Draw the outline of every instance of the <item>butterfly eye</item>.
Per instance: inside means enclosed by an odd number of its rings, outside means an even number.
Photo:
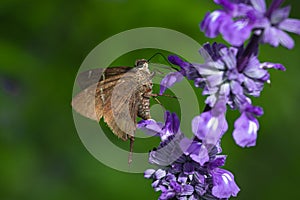
[[[135,66],[139,68],[143,68],[146,63],[147,65],[148,61],[144,59],[140,59],[142,60],[137,60],[135,64]]]

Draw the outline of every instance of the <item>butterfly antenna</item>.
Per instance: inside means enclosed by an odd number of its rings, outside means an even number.
[[[156,53],[147,60],[149,63],[150,61],[150,60],[159,55],[168,63],[171,68],[177,71],[180,71],[175,67],[173,66],[171,62],[169,62],[169,61],[162,53],[158,52]]]

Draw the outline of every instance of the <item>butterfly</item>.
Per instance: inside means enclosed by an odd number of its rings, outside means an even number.
[[[129,139],[130,141],[130,155],[128,161],[130,164],[132,155],[134,138],[137,122],[136,118],[139,117],[145,120],[151,119],[150,112],[150,98],[156,95],[152,93],[153,82],[152,84],[152,79],[155,73],[149,70],[148,61],[144,59],[140,59],[135,62],[135,67],[121,66],[117,67],[92,69],[81,73],[77,76],[76,81],[82,90],[77,95],[73,97],[71,104],[74,110],[85,117],[89,118],[98,122],[103,118],[105,122],[115,135],[125,141]]]

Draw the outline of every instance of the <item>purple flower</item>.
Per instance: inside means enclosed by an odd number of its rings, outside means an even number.
[[[250,36],[251,32],[256,21],[256,17],[255,10],[249,5],[245,4],[245,1],[216,0],[215,3],[221,5],[223,8],[223,10],[217,10],[211,13],[207,13],[204,19],[200,25],[200,29],[204,32],[207,37],[213,38],[220,34],[221,34],[226,41],[235,46],[239,46],[243,44]]]
[[[179,127],[180,122],[176,114],[174,113],[166,112],[165,115],[165,124],[163,125],[162,123],[158,122],[156,122],[152,119],[146,120],[142,120],[138,123],[137,127],[145,131],[149,134],[152,135],[158,135],[160,136],[162,141],[164,141],[168,139],[168,137],[174,135],[178,132],[180,132]]]
[[[160,90],[160,94],[163,94],[166,89],[173,86],[176,82],[180,82],[183,78],[184,77],[181,72],[174,72],[170,73],[162,79],[160,86],[161,84]]]
[[[262,42],[271,44],[271,45],[276,47],[280,44],[289,49],[294,48],[294,40],[284,31],[300,34],[300,20],[288,18],[290,11],[290,6],[279,8],[283,0],[273,0],[271,6],[267,9],[265,0],[215,0],[215,3],[220,5],[224,8],[221,10],[217,10],[211,13],[207,13],[199,28],[204,32],[207,37],[213,38],[220,34],[222,35],[225,40],[234,46],[241,46],[248,39],[252,31],[254,31],[260,35],[262,34]]]
[[[234,178],[232,173],[226,170],[218,168],[214,168],[216,169],[212,170],[213,183],[214,185],[212,189],[212,194],[217,197],[220,198],[228,198],[232,196],[236,196],[237,194],[240,190],[236,183],[235,184]]]
[[[253,6],[257,12],[257,17],[261,18],[260,22],[254,25],[255,28],[263,29],[262,34],[262,42],[267,43],[275,47],[279,46],[279,44],[291,50],[294,46],[294,42],[292,38],[284,31],[287,31],[293,33],[300,34],[300,20],[288,18],[291,8],[292,7],[288,6],[283,8],[279,8],[283,0],[274,0],[268,10],[266,7],[266,3],[265,0],[250,0]]]
[[[226,156],[218,155],[221,151],[221,149],[218,144],[213,145],[208,152],[208,160],[202,165],[191,157],[193,156],[197,157],[198,146],[204,146],[201,141],[197,136],[191,141],[183,136],[179,128],[179,120],[175,113],[171,113],[167,111],[165,115],[165,122],[163,126],[159,123],[152,120],[143,120],[138,126],[147,131],[148,127],[150,131],[156,130],[162,141],[158,147],[158,148],[150,152],[149,162],[155,164],[160,168],[156,170],[152,169],[145,170],[144,177],[148,179],[152,179],[152,186],[155,191],[161,191],[160,200],[171,199],[195,199],[212,199],[229,198],[232,196],[236,196],[239,190],[234,181],[233,175],[229,172],[220,168],[225,164]],[[212,116],[214,116],[219,112],[215,110]],[[219,191],[221,187],[226,189],[223,191]],[[162,127],[158,129],[154,128],[153,127]],[[224,179],[227,175],[230,178]],[[169,159],[173,157],[173,162]],[[182,152],[186,150],[186,154]],[[170,162],[167,164],[168,159]],[[158,124],[155,126],[154,123]]]
[[[180,66],[181,69],[177,72],[172,72],[165,76],[162,80],[160,86],[160,94],[163,94],[167,88],[169,88],[173,86],[176,82],[180,82],[183,78],[184,76],[191,80],[194,80],[196,85],[197,82],[200,82],[199,74],[192,64],[188,62],[185,62],[178,57],[176,56],[172,56],[172,55],[168,57],[168,60],[173,64]]]
[[[247,147],[254,146],[256,145],[257,133],[257,132],[259,128],[259,124],[257,120],[252,114],[247,112],[243,112],[239,118],[235,121],[233,135],[234,138],[236,143],[240,145],[242,147]]]
[[[200,115],[194,118],[192,122],[192,129],[194,134],[201,143],[197,142],[197,140],[192,143],[193,151],[187,151],[184,153],[190,153],[190,157],[196,162],[202,165],[208,161],[209,161],[209,153],[211,149],[218,144],[223,134],[227,131],[228,127],[227,122],[225,118],[226,106],[226,102],[221,100],[210,110],[205,112]]]
[[[159,146],[156,150],[149,153],[149,161],[150,163],[162,166],[166,166],[170,164],[175,160],[179,158],[182,154],[182,150],[177,144],[182,137],[183,136],[180,131],[179,127],[180,123],[178,118],[176,114],[165,111],[165,122],[164,124],[157,122],[152,119],[146,120],[142,120],[138,123],[137,127],[149,134],[154,135],[160,136],[162,142],[161,142]]]

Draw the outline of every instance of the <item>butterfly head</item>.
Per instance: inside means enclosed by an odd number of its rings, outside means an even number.
[[[138,59],[140,60],[136,60],[135,64],[135,68],[136,67],[141,70],[147,70],[148,68],[148,61],[145,59]]]

